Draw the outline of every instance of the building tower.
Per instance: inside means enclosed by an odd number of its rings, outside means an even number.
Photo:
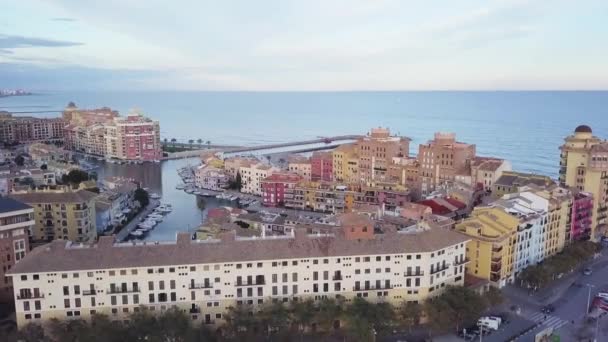
[[[574,134],[565,138],[565,142],[561,147],[559,179],[560,183],[565,186],[569,186],[592,194],[593,198],[593,206],[591,239],[596,240],[602,236],[606,231],[607,218],[608,214],[608,142],[594,136],[590,127],[586,125],[581,125],[575,128]]]

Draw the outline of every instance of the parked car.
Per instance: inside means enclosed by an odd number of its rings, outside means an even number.
[[[554,312],[555,311],[555,307],[552,305],[547,305],[542,308],[541,307],[541,312],[546,314],[550,314]]]
[[[501,323],[500,319],[496,317],[482,317],[478,320],[477,324],[481,329],[485,328],[493,330],[498,330],[499,327]]]
[[[592,275],[592,269],[590,268],[586,268],[583,270],[583,274],[586,276]]]

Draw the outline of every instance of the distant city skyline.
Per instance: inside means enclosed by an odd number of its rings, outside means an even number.
[[[608,90],[607,45],[602,43],[608,35],[608,25],[604,21],[608,3],[600,0],[571,1],[567,0],[466,0],[457,2],[380,0],[374,1],[225,1],[221,2],[179,1],[179,5],[162,1],[109,0],[104,2],[59,0],[22,0],[3,3],[0,13],[0,88],[16,88],[58,90],[251,90],[255,91],[430,90]]]

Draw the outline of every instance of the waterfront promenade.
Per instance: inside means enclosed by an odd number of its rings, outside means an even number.
[[[122,242],[126,240],[131,232],[135,230],[137,226],[141,221],[141,219],[145,217],[151,213],[160,203],[158,200],[150,199],[150,202],[146,208],[139,213],[118,232],[115,236],[115,240],[118,242]]]

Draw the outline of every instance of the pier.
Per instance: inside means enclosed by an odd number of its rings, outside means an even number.
[[[267,154],[279,152],[283,152],[298,153],[330,149],[336,148],[341,143],[348,143],[364,137],[360,135],[341,135],[343,136],[323,137],[315,139],[283,143],[269,144],[246,147],[235,148],[223,150],[223,157],[235,156],[249,154],[253,152],[260,152],[265,151],[268,153],[259,153],[262,154]],[[272,151],[271,150],[290,148],[291,147],[302,147],[294,150]]]

